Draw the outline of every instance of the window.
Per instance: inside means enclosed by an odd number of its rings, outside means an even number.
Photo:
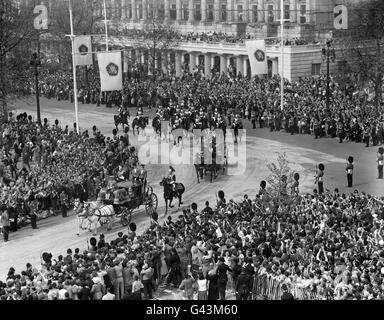
[[[243,7],[242,5],[238,5],[237,7],[238,17],[238,21],[244,21]]]
[[[170,8],[170,17],[172,20],[176,20],[176,4],[172,4]]]
[[[139,19],[143,19],[143,8],[142,4],[139,4]]]
[[[268,5],[268,22],[274,22],[274,18],[273,5]]]
[[[312,64],[312,75],[314,76],[316,75],[320,75],[321,65],[321,63],[314,63],[316,64]]]
[[[221,10],[221,21],[226,21],[227,19],[227,12],[226,7],[227,7],[226,5],[222,5]]]
[[[290,6],[288,5],[284,5],[284,19],[290,19]]]
[[[201,6],[200,4],[196,4],[196,9],[195,16],[197,21],[201,21]]]
[[[189,8],[186,6],[184,6],[182,10],[183,16],[183,20],[188,20],[189,18]]]
[[[257,5],[253,5],[252,7],[253,17],[253,21],[251,22],[258,22],[258,9]]]
[[[213,11],[214,11],[213,5],[211,4],[209,5],[208,6],[207,19],[211,21],[213,21],[214,17]]]
[[[306,23],[306,13],[307,15],[306,9],[306,5],[300,5],[300,23]]]

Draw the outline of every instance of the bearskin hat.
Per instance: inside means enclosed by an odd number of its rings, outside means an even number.
[[[224,195],[224,191],[220,190],[219,192],[218,190],[218,196],[220,199],[224,198],[225,194]]]
[[[59,124],[59,120],[57,118],[55,121],[55,125],[58,126]]]
[[[30,114],[28,117],[29,122],[30,121],[32,121],[32,116]]]
[[[43,123],[45,123],[49,122],[48,121],[47,117],[46,119],[45,117],[43,121],[45,122]]]
[[[266,187],[266,181],[262,180],[264,181],[261,181],[260,186],[261,188],[265,189]]]
[[[351,156],[349,156],[348,159],[347,159],[350,164],[352,164],[354,162],[354,158]]]
[[[115,129],[113,129],[112,133],[114,134],[112,135],[117,135],[117,130]]]
[[[92,246],[96,246],[97,245],[97,241],[96,238],[92,237],[90,239],[90,243]]]
[[[296,172],[294,175],[294,180],[297,181],[301,178],[300,177],[299,173]]]
[[[378,150],[379,154],[383,154],[384,152],[384,148],[382,147],[381,146]]]
[[[132,232],[135,232],[137,229],[137,227],[135,223],[130,223],[129,228]]]
[[[324,164],[320,163],[318,167],[319,169],[323,171],[325,168]]]
[[[50,253],[45,252],[42,254],[42,258],[45,262],[49,262],[52,258],[52,254]]]

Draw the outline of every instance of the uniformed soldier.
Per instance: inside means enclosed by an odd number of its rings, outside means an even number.
[[[63,190],[60,195],[60,206],[63,218],[67,217],[67,212],[69,205],[68,200],[68,196],[64,190]]]
[[[342,122],[343,121],[339,121],[337,124],[337,134],[339,139],[339,143],[342,143],[344,136],[344,126]]]
[[[293,135],[294,133],[294,119],[292,115],[289,119],[289,124],[288,122],[290,134]]]
[[[365,144],[366,142],[366,147],[369,147],[370,137],[370,131],[371,131],[369,126],[367,125],[365,125],[363,130],[364,140]]]
[[[318,193],[320,194],[324,193],[324,187],[323,183],[324,171],[325,168],[323,164],[321,162],[318,167],[318,169],[316,175],[315,183],[319,184],[318,185]]]
[[[294,176],[294,181],[291,187],[291,195],[294,196],[298,196],[299,194],[299,180],[300,176],[299,173],[295,173]]]
[[[349,156],[347,160],[348,161],[347,165],[346,170],[347,177],[348,187],[351,188],[353,184],[353,176],[354,164],[353,166],[354,158],[351,156]]]
[[[384,148],[382,147],[381,146],[378,150],[377,160],[378,168],[378,179],[383,179],[383,174],[384,156]]]
[[[140,181],[142,185],[142,194],[143,194],[145,189],[147,178],[147,172],[145,168],[145,166],[143,163],[139,172],[138,179],[138,181]]]
[[[176,181],[175,170],[171,165],[169,168],[168,180],[169,184],[173,185],[172,186],[173,191],[176,191]]]
[[[313,124],[315,139],[318,139],[319,136],[320,126],[318,119],[315,119],[313,123]]]
[[[261,181],[260,185],[260,189],[258,194],[261,199],[265,199],[263,198],[267,195],[266,186],[266,181],[262,180],[264,181]]]

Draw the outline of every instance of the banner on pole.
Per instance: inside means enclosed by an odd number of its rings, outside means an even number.
[[[34,19],[34,28],[37,30],[47,30],[48,28],[48,10],[46,6],[42,4],[40,4],[35,7],[33,11],[34,14],[37,15]]]
[[[91,65],[93,64],[92,55],[92,40],[91,36],[76,36],[75,39],[74,43],[75,49],[75,65],[78,66]]]
[[[123,89],[122,78],[122,61],[121,52],[103,52],[97,54],[100,73],[101,91],[108,91],[121,90]]]
[[[265,40],[253,40],[251,41],[246,41],[246,46],[248,53],[251,68],[251,72],[252,76],[264,74],[268,74],[268,68],[266,52],[265,44]]]

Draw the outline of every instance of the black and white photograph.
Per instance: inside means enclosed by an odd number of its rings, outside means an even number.
[[[339,300],[384,300],[384,0],[0,0],[0,305],[13,300],[108,300],[129,300],[126,305],[145,306],[139,318],[165,316],[172,318],[244,315],[243,302],[253,309],[268,300],[334,301]]]

